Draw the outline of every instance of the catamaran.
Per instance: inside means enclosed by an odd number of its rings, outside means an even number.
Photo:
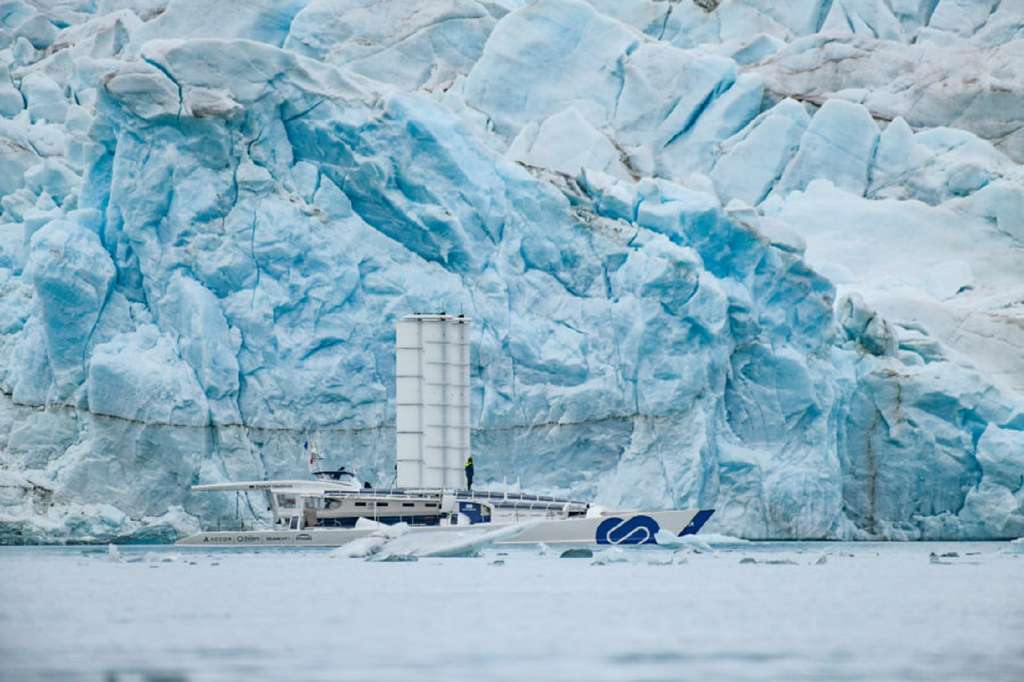
[[[394,485],[383,488],[360,482],[352,471],[324,469],[316,443],[305,443],[312,479],[227,482],[191,486],[195,491],[265,494],[272,517],[266,528],[228,531],[205,531],[178,540],[179,545],[226,546],[339,546],[374,532],[383,525],[408,523],[409,531],[462,531],[470,527],[493,530],[519,525],[519,531],[502,538],[497,544],[543,544],[564,546],[658,544],[658,537],[671,539],[697,533],[715,511],[710,509],[670,510],[666,511],[608,510],[584,501],[518,492],[472,490],[463,468],[470,454],[470,395],[469,317],[443,314],[416,314],[404,317],[396,324],[396,475]]]

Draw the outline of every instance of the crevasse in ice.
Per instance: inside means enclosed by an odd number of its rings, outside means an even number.
[[[635,507],[714,507],[713,530],[746,537],[851,538],[1007,537],[1024,534],[1024,125],[1024,15],[1016,3],[943,1],[920,3],[834,0],[692,2],[401,0],[113,0],[32,3],[10,0],[0,20],[0,542],[172,537],[198,524],[260,516],[258,501],[189,493],[192,482],[302,475],[301,442],[316,432],[322,450],[381,485],[393,476],[393,322],[410,311],[446,311],[474,317],[473,388],[474,453],[481,479]]]

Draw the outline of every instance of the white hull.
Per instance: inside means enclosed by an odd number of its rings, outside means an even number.
[[[535,544],[584,546],[597,545],[657,544],[655,536],[659,531],[666,531],[676,536],[696,533],[711,514],[710,510],[679,510],[651,512],[626,512],[597,517],[544,520],[533,523],[516,536],[496,543],[502,545],[516,545]],[[373,528],[323,528],[316,527],[297,530],[266,530],[202,532],[179,540],[178,545],[211,547],[273,546],[292,547],[337,547],[375,532]],[[412,526],[408,532],[463,532],[469,529],[492,530],[515,525],[510,523],[484,523],[475,525],[429,526]]]

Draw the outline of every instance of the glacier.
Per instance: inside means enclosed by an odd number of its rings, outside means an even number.
[[[228,524],[265,515],[254,501],[190,493],[193,483],[303,475],[302,442],[314,433],[328,458],[383,486],[393,479],[394,320],[410,312],[443,310],[473,317],[473,440],[480,480],[596,499],[606,505],[716,508],[709,530],[747,538],[982,539],[1024,536],[1024,4],[1014,1],[797,0],[785,4],[748,0],[536,0],[286,0],[3,0],[0,28],[0,543],[167,540],[207,522]]]

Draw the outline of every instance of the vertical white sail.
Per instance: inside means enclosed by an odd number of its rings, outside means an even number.
[[[397,486],[405,488],[437,488],[456,489],[465,487],[464,464],[470,452],[469,351],[470,317],[439,314],[417,314],[405,317],[396,324],[396,444]]]

